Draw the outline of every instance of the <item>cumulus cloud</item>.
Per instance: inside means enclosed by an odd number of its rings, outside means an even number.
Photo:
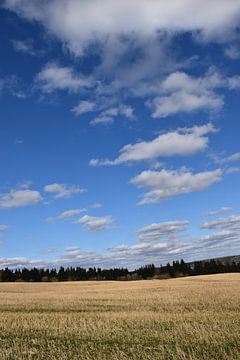
[[[45,27],[46,31],[62,41],[64,48],[76,57],[88,56],[90,50],[96,52],[99,63],[92,66],[91,75],[76,72],[72,67],[65,67],[55,63],[48,63],[36,77],[36,84],[45,93],[51,93],[57,90],[63,90],[73,93],[78,93],[83,90],[88,90],[92,100],[82,100],[72,110],[77,116],[93,110],[101,112],[91,121],[91,125],[102,125],[111,124],[117,116],[124,116],[130,119],[133,115],[133,110],[130,106],[117,110],[116,103],[129,96],[142,96],[152,111],[152,116],[156,118],[162,118],[181,112],[187,113],[201,110],[213,112],[219,111],[224,103],[224,98],[217,90],[221,88],[239,89],[239,77],[224,80],[218,72],[212,70],[203,76],[196,77],[177,70],[192,61],[181,59],[181,66],[170,51],[175,34],[192,33],[192,39],[206,42],[210,41],[225,42],[233,41],[237,32],[240,15],[240,8],[237,0],[214,0],[209,4],[208,0],[197,1],[185,0],[172,0],[170,7],[167,0],[134,0],[130,2],[123,0],[114,5],[110,0],[93,0],[89,2],[73,0],[55,0],[35,2],[31,0],[5,0],[2,5],[8,9],[14,11],[20,16],[30,21],[37,21]],[[100,97],[115,98],[115,105],[102,109],[98,103]],[[21,51],[29,51],[29,43],[19,41],[14,44]],[[170,71],[172,73],[162,80]]]
[[[219,215],[219,214],[227,212],[231,210],[231,208],[229,207],[222,207],[216,210],[210,211],[209,211],[204,214],[206,216],[212,216]]]
[[[138,242],[133,244],[121,244],[107,249],[102,252],[90,251],[84,251],[78,246],[68,246],[64,249],[64,253],[59,257],[51,260],[33,260],[17,257],[0,259],[0,267],[25,267],[23,266],[31,267],[35,266],[40,267],[77,266],[89,267],[96,266],[107,267],[126,266],[133,269],[144,264],[154,263],[157,265],[166,263],[166,262],[182,258],[186,261],[197,259],[215,257],[220,254],[225,254],[226,246],[230,246],[234,250],[239,250],[239,225],[237,228],[235,224],[240,222],[240,216],[235,214],[234,218],[219,219],[217,226],[211,226],[209,230],[215,230],[212,233],[198,237],[194,239],[188,239],[185,233],[189,222],[185,220],[177,221],[171,221],[147,225],[139,229],[138,236]],[[89,219],[85,216],[84,224]]]
[[[143,227],[138,230],[138,237],[140,241],[150,241],[157,240],[161,238],[168,238],[170,237],[186,230],[189,223],[189,222],[185,220],[183,221],[171,221],[159,223],[154,223]]]
[[[139,203],[140,205],[151,204],[157,203],[163,200],[182,194],[190,193],[196,191],[201,191],[206,189],[215,183],[220,181],[222,178],[222,170],[218,169],[213,171],[207,171],[194,174],[189,171],[184,169],[176,170],[166,170],[164,169],[160,171],[154,171],[150,170],[144,171],[135,177],[130,180],[130,182],[140,188],[148,189],[148,191],[144,194],[143,198]]]
[[[149,104],[153,111],[152,117],[157,118],[163,118],[178,113],[187,113],[202,110],[217,111],[221,109],[224,103],[222,96],[216,93],[215,89],[223,87],[227,85],[221,75],[214,70],[211,69],[204,77],[195,77],[183,72],[176,72],[169,75],[160,85],[158,90],[159,94]]]
[[[191,128],[184,128],[162,134],[150,141],[142,141],[135,144],[129,144],[124,146],[120,151],[120,155],[114,160],[104,160],[92,159],[89,164],[93,166],[102,165],[116,165],[127,162],[134,162],[155,159],[159,157],[182,156],[189,156],[206,149],[209,141],[207,134],[212,133],[217,131],[211,123],[203,126],[195,126]]]
[[[58,65],[54,63],[49,63],[37,74],[36,79],[36,84],[43,92],[47,93],[51,93],[57,90],[65,90],[73,93],[78,92],[82,89],[91,87],[92,83],[91,79],[78,74],[70,67],[65,67]]]
[[[92,43],[98,41],[105,43],[121,36],[135,34],[140,37],[155,36],[161,31],[172,33],[194,32],[198,38],[203,38],[205,41],[215,39],[222,41],[229,39],[230,35],[235,31],[238,25],[240,16],[239,0],[213,0],[210,2],[207,0],[198,0],[193,2],[190,0],[172,0],[170,6],[168,0],[132,0],[131,2],[124,0],[114,4],[111,0],[95,0],[90,2],[73,0],[58,0],[44,1],[44,7],[42,1],[38,2],[26,0],[5,0],[3,3],[5,7],[16,12],[29,20],[35,20],[42,23],[48,31],[62,40],[75,55],[82,55],[85,49]]]
[[[78,220],[75,222],[80,224],[86,229],[92,231],[99,231],[106,230],[112,222],[113,221],[111,216],[96,217],[87,215],[85,215]]]
[[[46,185],[44,188],[44,191],[50,193],[54,194],[54,197],[55,199],[66,198],[73,196],[75,194],[77,194],[85,192],[85,190],[78,186],[74,185],[69,185],[57,183],[53,183],[53,184]]]
[[[99,62],[93,65],[91,75],[77,74],[73,68],[61,66],[55,63],[48,63],[38,75],[36,79],[37,85],[46,93],[51,93],[56,90],[64,90],[73,93],[88,89],[91,97],[95,101],[81,102],[72,109],[77,116],[87,111],[93,111],[93,107],[100,97],[116,98],[117,103],[128,95],[135,96],[146,96],[148,105],[152,110],[152,116],[158,118],[166,117],[180,112],[189,112],[203,110],[214,112],[220,110],[224,103],[224,98],[217,91],[219,87],[239,88],[239,79],[231,79],[231,83],[220,78],[216,71],[208,73],[204,76],[195,77],[178,70],[190,64],[192,60],[181,59],[181,67],[170,50],[176,34],[191,33],[193,41],[212,42],[234,42],[238,28],[240,16],[240,9],[238,0],[231,0],[227,2],[223,0],[194,0],[172,0],[170,6],[167,0],[132,0],[131,2],[124,0],[114,3],[110,0],[79,1],[75,0],[53,0],[36,2],[32,0],[3,0],[3,6],[30,21],[40,22],[45,28],[47,32],[60,40],[66,49],[77,58],[87,56],[90,48],[96,54]],[[112,123],[115,117],[108,113],[112,108],[108,109],[99,109],[100,114],[92,120],[91,125]],[[130,119],[132,115],[132,110],[129,106],[125,113],[117,113]],[[162,81],[163,76],[172,73]],[[17,44],[23,49],[25,44]],[[124,96],[120,93],[124,89]]]
[[[27,206],[34,205],[42,201],[42,197],[39,191],[27,189],[23,190],[19,190],[12,190],[8,193],[4,194],[0,197],[0,207],[3,208],[12,208],[23,207]]]

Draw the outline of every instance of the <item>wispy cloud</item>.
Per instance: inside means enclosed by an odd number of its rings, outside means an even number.
[[[236,60],[240,58],[240,48],[238,46],[234,45],[231,45],[225,49],[225,55],[232,60]]]
[[[26,39],[24,40],[12,40],[12,44],[15,50],[19,52],[33,56],[42,56],[44,53],[44,51],[36,48],[34,45],[34,43],[33,39]]]
[[[85,101],[81,101],[71,110],[78,116],[83,114],[86,113],[94,111],[96,108],[96,106],[94,102],[87,100],[83,100]]]
[[[113,222],[112,217],[110,216],[95,217],[93,216],[85,215],[78,220],[75,222],[80,224],[86,229],[92,231],[102,231],[108,229],[110,224]]]
[[[214,155],[212,156],[215,162],[220,164],[235,162],[240,161],[240,152],[236,152],[228,156],[221,156],[221,157],[217,155]]]
[[[240,215],[233,215],[225,218],[223,218],[217,219],[213,221],[209,222],[204,222],[201,224],[201,228],[204,229],[218,229],[218,228],[222,229],[231,228],[232,230],[233,226],[235,230],[236,226],[237,226],[240,231]]]
[[[89,123],[92,125],[104,125],[111,124],[114,120],[115,118],[119,116],[123,116],[130,119],[131,118],[133,118],[133,113],[134,111],[132,107],[130,106],[122,105],[122,104],[117,107],[113,107],[108,109],[101,112],[100,112],[99,116],[94,119]]]
[[[45,186],[44,189],[45,192],[53,194],[55,199],[68,198],[74,195],[75,194],[77,194],[85,192],[85,190],[79,186],[75,185],[69,185],[57,183],[53,183]]]
[[[150,241],[157,240],[161,238],[168,238],[172,236],[182,232],[186,230],[189,223],[189,221],[184,220],[182,221],[171,221],[159,223],[154,223],[143,227],[138,230],[138,237],[140,241]]]
[[[0,224],[0,237],[2,233],[3,234],[8,228],[8,226],[4,224]]]
[[[37,74],[36,79],[36,84],[43,92],[47,93],[51,93],[57,90],[63,90],[67,91],[71,93],[79,92],[81,89],[88,88],[92,86],[92,80],[76,73],[71,67],[64,67],[54,63],[49,63]]]
[[[210,211],[204,213],[205,216],[213,216],[218,215],[229,211],[232,209],[229,207],[222,207],[216,210]]]
[[[87,211],[86,210],[85,208],[81,208],[79,209],[75,209],[67,210],[61,213],[57,218],[61,220],[64,220],[75,217],[76,216],[83,212]]]
[[[100,203],[93,203],[91,206],[91,208],[96,209],[102,208],[102,204]]]
[[[19,77],[14,74],[10,74],[12,75],[6,75],[2,77],[0,77],[0,95],[7,94],[9,94],[15,97],[20,99],[24,99],[28,97],[29,93],[29,92],[26,88],[22,82],[19,78]]]
[[[130,244],[122,244],[109,248],[102,252],[90,251],[84,251],[78,246],[67,246],[61,256],[51,260],[32,259],[18,257],[4,258],[0,258],[0,267],[25,267],[23,266],[31,267],[35,266],[42,267],[54,267],[62,265],[67,266],[81,266],[85,267],[98,266],[104,267],[123,266],[128,266],[130,269],[143,264],[155,263],[156,265],[163,264],[174,259],[196,260],[200,258],[207,258],[226,253],[226,246],[239,250],[239,239],[240,217],[238,214],[231,217],[222,218],[212,222],[210,226],[203,226],[204,230],[208,229],[214,232],[191,239],[188,238],[188,234],[185,234],[189,223],[187,220],[175,221],[177,220],[147,225],[139,229],[138,243]],[[95,227],[88,230],[95,230]],[[97,231],[99,230],[99,226],[97,226]]]

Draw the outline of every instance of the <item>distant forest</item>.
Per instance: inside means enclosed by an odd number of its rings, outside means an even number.
[[[229,263],[213,259],[213,260],[198,261],[190,263],[185,263],[183,260],[179,261],[174,261],[164,266],[156,267],[152,264],[141,267],[133,271],[130,271],[126,268],[122,268],[102,269],[93,267],[87,269],[79,267],[61,267],[58,269],[29,268],[15,269],[11,269],[7,268],[0,270],[0,282],[14,282],[18,281],[29,282],[47,282],[70,281],[78,281],[97,280],[101,281],[108,280],[116,280],[123,281],[149,279],[163,279],[180,277],[222,273],[233,272],[240,272],[240,261],[238,262],[233,261]]]

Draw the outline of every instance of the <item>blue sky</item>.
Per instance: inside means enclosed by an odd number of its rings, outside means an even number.
[[[240,4],[238,0],[171,0],[138,0],[115,2],[108,0],[52,0],[48,1],[16,0],[0,1],[0,31],[1,47],[0,70],[0,159],[1,165],[0,188],[0,266],[48,266],[71,265],[108,267],[113,266],[127,266],[131,268],[153,262],[157,265],[171,260],[183,258],[189,260],[240,253],[239,233],[240,229],[239,185],[240,169],[239,120],[240,66]]]

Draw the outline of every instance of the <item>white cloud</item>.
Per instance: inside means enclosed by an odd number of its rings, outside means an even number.
[[[44,187],[44,191],[50,193],[54,194],[54,198],[56,199],[63,198],[67,198],[72,196],[72,195],[85,192],[85,190],[78,186],[74,185],[70,185],[55,183],[47,185]]]
[[[1,78],[0,79],[0,95],[5,94],[9,94],[20,99],[24,99],[28,96],[28,92],[23,85],[21,80],[15,75],[7,75]]]
[[[240,215],[233,215],[225,218],[221,218],[210,222],[204,222],[201,224],[201,228],[204,229],[219,229],[217,228],[223,229],[230,228],[232,229],[238,227],[238,230],[240,230]]]
[[[89,163],[90,166],[98,166],[99,164],[99,160],[97,159],[91,159]]]
[[[46,253],[48,254],[52,254],[57,252],[58,249],[55,247],[50,247],[46,249]]]
[[[65,251],[68,253],[74,254],[75,253],[79,253],[81,250],[82,249],[78,246],[69,246],[65,248]]]
[[[215,162],[220,164],[223,163],[233,162],[240,161],[240,152],[235,152],[237,153],[234,153],[226,157],[222,156],[221,157],[219,156],[214,156],[214,158]]]
[[[144,226],[145,227],[139,229],[138,232],[139,241],[150,241],[157,240],[161,238],[168,238],[172,236],[172,235],[176,235],[177,233],[185,231],[189,222],[184,220],[185,221],[171,221],[159,223],[154,223],[150,225]]]
[[[159,86],[159,94],[151,102],[147,102],[152,109],[154,114],[151,115],[155,118],[164,118],[170,115],[173,115],[177,113],[187,113],[201,110],[218,111],[221,109],[224,103],[223,97],[215,92],[215,89],[226,86],[225,82],[221,76],[214,70],[211,69],[204,77],[194,77],[189,75],[184,72],[176,72],[169,75]]]
[[[131,106],[123,104],[119,104],[119,100],[115,99],[114,96],[108,98],[105,96],[96,96],[95,101],[86,100],[80,101],[78,105],[71,110],[77,115],[81,115],[88,112],[98,112],[98,114],[95,118],[91,120],[90,125],[106,125],[114,122],[115,118],[119,116],[125,117],[129,119],[133,118],[134,114],[134,110]]]
[[[97,117],[89,123],[92,125],[107,125],[112,124],[114,120],[113,121],[113,117],[107,115],[101,114],[101,115]]]
[[[82,75],[76,74],[71,67],[64,67],[53,63],[49,63],[42,69],[40,73],[37,74],[36,79],[36,84],[43,92],[47,93],[51,93],[57,90],[64,90],[75,93],[85,88],[88,88],[92,86],[92,80]]]
[[[21,145],[25,142],[21,139],[15,139],[13,142],[14,145]]]
[[[31,190],[27,189],[25,190],[12,190],[8,193],[4,194],[0,197],[0,207],[3,208],[12,208],[23,207],[27,206],[34,205],[42,201],[42,197],[39,191]]]
[[[123,105],[122,104],[117,107],[113,107],[103,111],[99,114],[100,115],[90,122],[91,125],[104,125],[111,124],[117,116],[123,116],[130,119],[131,118],[133,117],[133,113],[134,111],[132,107],[131,106]]]
[[[30,264],[30,261],[26,258],[17,257],[13,257],[11,258],[0,258],[0,264],[1,268],[8,267],[15,267],[22,266],[20,265],[26,266]]]
[[[86,100],[82,101],[80,101],[78,105],[73,108],[72,111],[77,115],[81,115],[87,112],[91,112],[94,111],[96,106],[94,102]]]
[[[228,157],[228,158],[225,160],[229,162],[240,161],[240,152],[236,152],[238,153],[235,153]]]
[[[135,162],[145,160],[155,159],[159,157],[182,156],[189,156],[206,149],[209,141],[207,134],[217,131],[211,123],[203,126],[197,126],[190,128],[184,128],[162,134],[150,141],[142,141],[135,144],[129,144],[124,146],[120,151],[120,155],[114,160],[104,160],[92,159],[89,164],[93,166],[102,165],[116,165],[130,161]]]
[[[56,219],[57,218],[53,217],[50,216],[46,218],[45,221],[47,223],[53,223]]]
[[[153,115],[152,113],[153,118],[164,118],[171,115],[184,112],[186,113],[195,112],[199,110],[211,110],[216,111],[221,109],[224,103],[222,97],[215,94],[201,94],[187,93],[184,91],[180,92],[175,92],[167,96],[156,97],[152,103],[153,111]]]
[[[135,177],[130,180],[130,182],[140,188],[150,189],[144,195],[142,201],[141,199],[139,203],[140,205],[157,203],[163,200],[182,194],[190,193],[196,191],[201,191],[206,189],[215,183],[221,181],[223,172],[219,169],[212,171],[207,171],[194,174],[189,171],[184,169],[178,170],[166,170],[164,169],[160,171],[144,171]]]
[[[230,167],[226,169],[225,172],[227,174],[235,174],[240,172],[240,167]]]
[[[223,230],[206,235],[199,238],[199,246],[202,247],[207,246],[208,249],[215,248],[219,248],[225,246],[230,245],[232,249],[234,249],[234,245],[239,241],[239,232],[229,229],[231,230]]]
[[[35,20],[41,22],[46,27],[48,31],[62,40],[75,55],[81,55],[90,43],[98,41],[106,43],[123,35],[128,35],[133,34],[138,37],[157,36],[159,31],[167,32],[171,33],[194,32],[198,38],[202,38],[206,41],[216,38],[220,41],[227,40],[238,25],[240,16],[239,0],[212,0],[210,3],[209,0],[172,0],[170,4],[167,0],[133,0],[130,2],[126,0],[122,0],[116,3],[111,0],[95,0],[91,1],[75,0],[53,0],[43,3],[26,0],[4,0],[4,6],[16,12],[20,15],[30,20]]]
[[[24,40],[12,40],[12,43],[15,50],[22,53],[28,54],[32,56],[40,56],[44,54],[43,50],[36,49],[34,46],[34,43],[32,39],[28,39]]]
[[[96,217],[87,215],[85,215],[75,222],[83,225],[84,228],[91,231],[99,231],[106,230],[112,222],[113,221],[111,216]]]
[[[43,25],[48,33],[59,39],[63,45],[75,58],[89,54],[89,48],[97,53],[99,60],[98,65],[93,65],[90,77],[77,73],[70,67],[64,67],[53,63],[47,64],[37,76],[37,85],[45,92],[50,93],[56,90],[65,90],[76,93],[87,89],[91,91],[91,103],[80,103],[72,110],[78,115],[86,111],[93,111],[93,104],[97,104],[100,97],[115,98],[115,104],[129,96],[147,96],[147,104],[151,107],[154,117],[164,117],[181,112],[190,112],[202,110],[214,112],[220,110],[224,103],[224,97],[217,92],[218,86],[230,89],[239,88],[238,79],[231,79],[228,84],[215,73],[208,73],[204,76],[194,77],[179,70],[194,62],[194,58],[177,60],[171,50],[175,34],[191,33],[193,40],[208,42],[212,41],[233,43],[237,33],[240,16],[240,8],[238,0],[194,0],[171,0],[171,4],[166,0],[121,0],[116,3],[111,0],[51,0],[43,4],[30,0],[4,0],[4,7],[14,11],[20,16],[31,21],[37,21]],[[112,123],[115,117],[105,113],[106,109],[97,108],[101,113],[92,120],[91,125],[102,125]],[[118,114],[128,118],[132,117],[132,110],[129,106],[125,113]],[[162,77],[171,72],[173,73],[162,82]],[[220,79],[222,84],[216,83]]]
[[[232,60],[236,60],[240,58],[240,51],[239,47],[235,46],[236,45],[231,45],[225,49],[225,55]]]
[[[68,219],[80,214],[81,213],[86,211],[86,209],[85,208],[81,208],[79,209],[75,209],[67,210],[61,213],[58,217],[58,219],[59,219],[63,220]]]
[[[89,251],[84,251],[78,246],[67,246],[61,256],[52,260],[32,260],[25,258],[14,257],[12,258],[0,258],[0,267],[25,267],[23,266],[31,267],[35,266],[40,267],[75,266],[81,266],[86,267],[99,266],[104,268],[126,266],[133,269],[144,264],[156,263],[156,265],[163,264],[169,261],[184,258],[185,261],[190,260],[208,258],[226,254],[226,246],[231,247],[232,250],[239,251],[239,237],[240,219],[239,214],[224,220],[219,218],[217,224],[208,228],[218,231],[193,239],[186,239],[185,234],[178,235],[186,230],[189,222],[185,220],[179,221],[171,221],[157,224],[153,224],[145,226],[139,230],[139,242],[132,244],[122,244],[109,248],[103,252]],[[89,219],[86,217],[83,223],[87,223]],[[157,241],[159,239],[163,240],[161,242]]]
[[[198,245],[201,250],[201,246],[206,246],[210,249],[218,249],[222,248],[225,252],[227,247],[230,247],[234,251],[239,251],[239,245],[240,223],[240,215],[233,215],[231,216],[217,219],[213,221],[208,222],[204,222],[200,225],[202,229],[213,230],[214,232],[203,236],[198,239],[199,244]]]
[[[212,216],[219,215],[219,214],[227,212],[231,210],[231,208],[229,207],[222,207],[219,209],[215,210],[206,212],[204,215],[207,216]]]
[[[91,205],[91,208],[96,209],[102,208],[102,204],[100,203],[95,203]]]
[[[238,75],[236,75],[230,78],[228,78],[228,88],[231,90],[236,90],[240,89],[240,76]]]

